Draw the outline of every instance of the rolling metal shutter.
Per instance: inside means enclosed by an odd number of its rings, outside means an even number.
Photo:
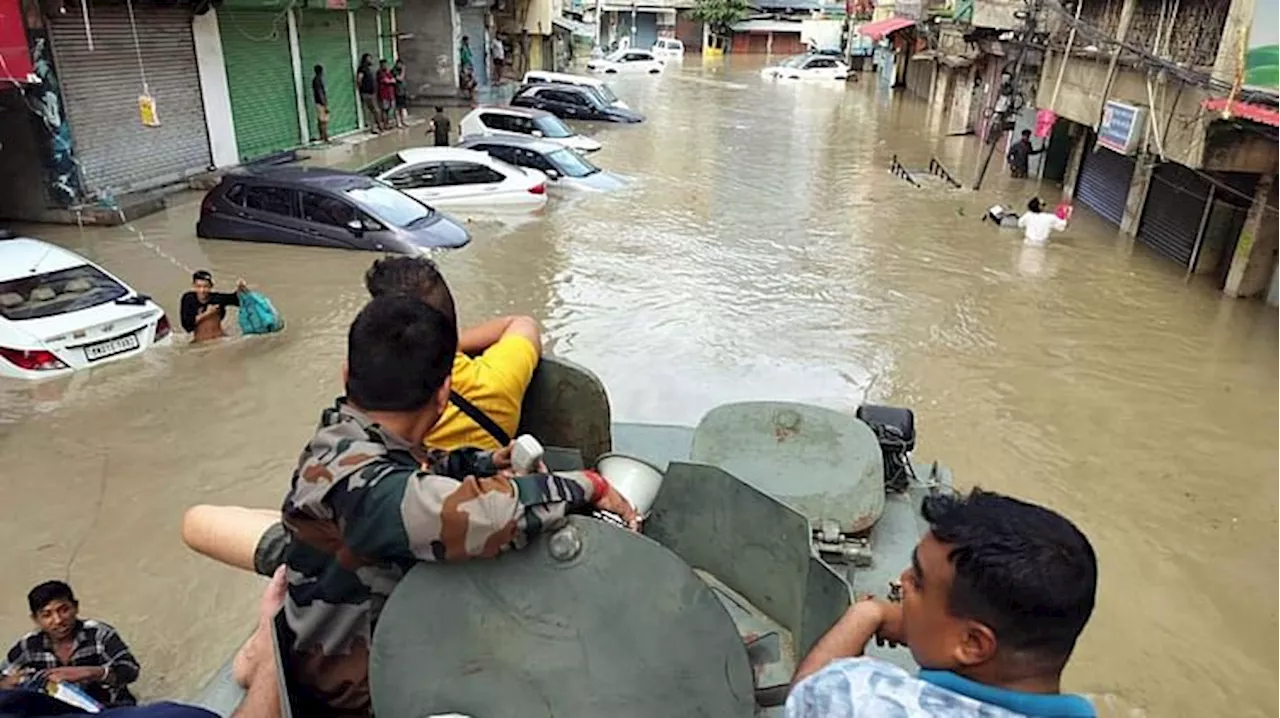
[[[1157,167],[1154,171],[1136,237],[1139,242],[1148,246],[1157,253],[1173,260],[1185,268],[1190,263],[1210,192],[1211,182],[1185,167],[1171,162]]]
[[[314,76],[314,66],[318,64],[324,67],[330,116],[329,133],[333,136],[357,129],[357,100],[351,54],[347,12],[307,9],[300,11],[298,26],[300,51],[304,82],[304,92],[309,127],[316,127],[315,108],[311,92],[311,80]]]
[[[367,53],[372,56],[374,68],[376,71],[379,59],[386,59],[381,51],[377,29],[378,18],[376,10],[369,8],[364,8],[354,11],[357,46],[357,60]]]
[[[90,10],[88,35],[78,3],[68,3],[66,12],[50,19],[49,27],[63,98],[86,188],[91,192],[109,191],[116,194],[172,184],[211,166],[211,155],[188,9],[158,7],[134,8],[138,29],[136,46],[127,8],[96,5]],[[155,101],[160,127],[143,126],[138,101],[144,87],[143,68],[147,87]]]
[[[236,137],[241,160],[249,161],[298,146],[301,138],[286,14],[282,12],[231,10],[218,10],[219,25]]]
[[[1075,198],[1113,224],[1118,226],[1122,222],[1135,163],[1133,159],[1101,147],[1086,150],[1076,187]]]

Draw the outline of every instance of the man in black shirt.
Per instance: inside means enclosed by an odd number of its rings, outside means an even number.
[[[323,66],[317,63],[314,67],[314,76],[312,82],[313,99],[315,107],[319,138],[322,143],[329,144],[328,130],[329,115],[326,89],[323,76]]]
[[[224,337],[222,322],[226,315],[225,306],[239,306],[238,294],[232,293],[217,293],[212,291],[214,283],[211,274],[205,270],[199,270],[192,274],[193,289],[182,296],[180,304],[180,319],[184,330],[193,335],[192,341],[197,342]],[[244,280],[237,280],[237,291],[243,291],[247,288]]]
[[[1011,169],[1011,175],[1016,178],[1027,178],[1029,171],[1029,158],[1034,155],[1039,154],[1045,151],[1044,145],[1039,149],[1033,149],[1031,142],[1031,130],[1022,130],[1021,139],[1012,145],[1007,156],[1007,160]]]
[[[429,133],[434,135],[434,145],[440,147],[445,147],[449,146],[449,137],[451,129],[451,122],[445,114],[442,106],[436,106],[434,115],[430,122]]]
[[[357,74],[357,85],[365,115],[366,123],[373,134],[378,134],[383,128],[383,122],[377,98],[377,82],[376,73],[371,55],[367,53],[362,56]]]

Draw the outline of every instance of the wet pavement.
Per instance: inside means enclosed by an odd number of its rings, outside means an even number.
[[[591,159],[631,180],[625,192],[552,203],[541,215],[519,222],[472,216],[473,244],[441,259],[465,322],[501,313],[528,313],[543,321],[550,352],[589,366],[602,376],[619,420],[692,423],[715,404],[744,399],[796,399],[850,410],[866,399],[915,407],[921,437],[917,455],[949,462],[961,481],[1049,504],[1076,520],[1095,543],[1102,571],[1098,609],[1065,676],[1068,689],[1105,694],[1151,715],[1275,715],[1277,708],[1277,314],[1273,308],[1228,300],[1111,232],[1084,209],[1048,249],[1023,249],[1015,232],[995,230],[978,218],[994,202],[1020,205],[1032,192],[1056,201],[1056,187],[1009,179],[995,166],[982,193],[912,188],[886,171],[893,153],[914,168],[935,155],[967,181],[980,149],[972,138],[940,138],[921,100],[876,89],[869,76],[851,86],[764,85],[752,66],[703,65],[695,56],[663,78],[620,79],[616,91],[650,119],[641,126],[590,126],[606,147]],[[365,299],[360,277],[373,255],[194,239],[198,194],[170,210],[134,223],[146,242],[126,229],[37,228],[39,235],[84,253],[162,301],[173,317],[190,268],[210,268],[228,287],[238,275],[266,291],[289,321],[284,334],[193,348],[182,343],[66,381],[34,386],[0,385],[0,453],[3,465],[0,637],[27,629],[23,595],[39,580],[70,577],[86,614],[116,624],[143,662],[141,696],[189,695],[249,631],[257,580],[189,554],[177,538],[181,510],[197,502],[276,506],[319,411],[338,391],[346,325]],[[420,128],[329,152],[324,160],[349,166],[423,139]]]

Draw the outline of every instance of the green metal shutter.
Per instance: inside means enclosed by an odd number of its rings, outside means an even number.
[[[245,162],[301,145],[301,138],[286,13],[277,11],[222,10],[218,14],[233,118],[240,157]]]
[[[382,49],[383,57],[388,59],[389,65],[393,65],[395,61],[395,56],[392,38],[392,24],[391,17],[392,11],[389,7],[380,11],[382,22],[382,33],[380,37],[380,45]]]
[[[312,9],[301,10],[298,26],[300,52],[303,71],[305,95],[309,126],[315,128],[315,108],[311,92],[311,81],[314,76],[314,65],[323,65],[330,115],[329,133],[333,136],[357,129],[356,91],[351,57],[348,12]]]
[[[376,71],[379,60],[385,58],[380,49],[377,28],[377,11],[370,8],[362,8],[354,12],[355,19],[357,45],[358,49],[357,59],[367,53],[373,57],[373,66]]]

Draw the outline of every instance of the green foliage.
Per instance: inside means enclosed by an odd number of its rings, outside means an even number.
[[[727,36],[731,32],[730,27],[750,15],[753,10],[749,0],[697,0],[693,13],[694,17],[708,25],[710,31],[718,35]]]

